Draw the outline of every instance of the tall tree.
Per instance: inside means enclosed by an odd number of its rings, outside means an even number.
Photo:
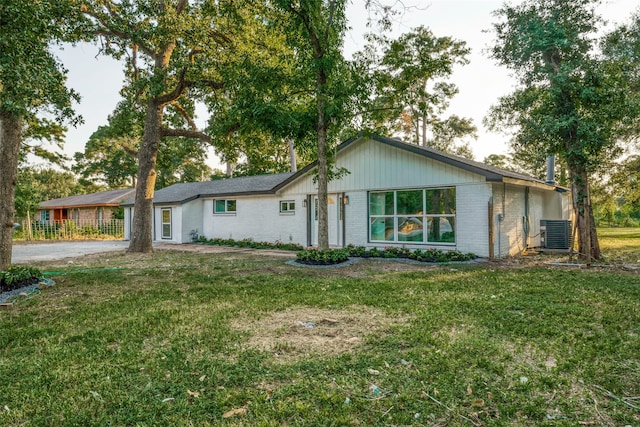
[[[619,63],[603,57],[598,52],[596,41],[599,19],[594,10],[600,0],[527,0],[516,6],[506,4],[495,13],[499,21],[493,25],[497,40],[491,51],[492,57],[499,63],[513,70],[521,86],[512,94],[501,99],[490,113],[489,124],[496,128],[505,126],[515,128],[516,133],[512,143],[515,147],[537,146],[539,152],[557,154],[567,166],[572,189],[574,211],[577,222],[579,256],[588,262],[601,257],[590,198],[589,176],[605,158],[615,157],[621,151],[617,141],[627,120],[637,109],[627,94],[627,83]]]
[[[57,121],[76,121],[70,102],[78,96],[65,87],[65,71],[52,54],[49,48],[50,44],[71,35],[69,31],[74,15],[67,0],[42,0],[38,1],[4,0],[0,4],[0,166],[0,244],[0,270],[6,269],[11,263],[15,192],[20,148],[25,136],[42,139],[58,136],[63,129]],[[54,120],[48,120],[38,116],[39,112],[53,113]]]
[[[117,107],[114,113],[109,117],[108,125],[99,127],[89,138],[82,153],[75,153],[74,157],[76,162],[72,169],[77,173],[81,174],[84,179],[92,179],[107,185],[111,189],[136,186],[137,176],[137,159],[143,135],[145,114],[143,105],[136,105],[124,99]],[[211,169],[206,165],[207,144],[199,139],[188,138],[166,137],[160,141],[156,166],[157,166],[156,190],[178,182],[201,181],[207,179]],[[175,110],[170,109],[165,115],[165,121],[179,126],[182,118]]]
[[[367,113],[368,119],[377,125],[387,126],[388,132],[400,132],[414,143],[453,153],[471,155],[468,142],[456,147],[456,143],[466,137],[476,138],[477,129],[470,119],[459,117],[455,115],[445,118],[441,116],[448,107],[452,97],[458,93],[458,88],[449,81],[456,65],[465,65],[470,51],[465,42],[448,37],[437,37],[427,28],[421,26],[395,39],[391,39],[383,35],[369,35],[369,42],[364,51],[356,55],[359,61],[367,63],[372,72],[371,77],[374,82],[374,91],[373,108]]]
[[[247,32],[247,27],[258,22],[254,10],[259,4],[250,1],[236,0],[162,0],[150,3],[145,0],[135,0],[124,2],[109,0],[88,0],[83,3],[82,10],[94,23],[95,33],[106,39],[105,52],[120,57],[128,55],[127,72],[133,94],[145,105],[144,131],[139,151],[135,207],[129,252],[152,252],[152,203],[157,175],[157,160],[163,137],[187,137],[210,141],[209,136],[197,130],[189,109],[195,99],[211,91],[219,90],[224,87],[224,80],[220,73],[220,64],[233,59],[233,53],[226,48],[230,40]],[[183,116],[181,127],[171,127],[164,116],[167,109],[173,109]]]
[[[345,117],[345,111],[349,95],[348,82],[348,68],[341,51],[346,25],[345,8],[347,0],[301,0],[297,2],[286,0],[278,0],[273,3],[289,15],[285,25],[288,42],[296,50],[296,64],[305,90],[312,88],[313,92],[312,97],[314,103],[315,129],[315,151],[317,163],[318,207],[318,248],[323,249],[329,248],[328,227],[328,183],[331,171],[331,162],[330,149],[333,135],[337,135],[340,123]]]
[[[313,99],[313,86],[308,83],[308,75],[301,73],[296,48],[300,44],[293,34],[282,31],[289,23],[289,14],[281,8],[268,5],[263,8],[261,18],[263,25],[254,27],[250,38],[233,40],[234,62],[223,71],[227,83],[224,92],[208,99],[208,105],[211,115],[207,130],[217,153],[225,162],[234,164],[234,174],[246,174],[284,172],[291,169],[291,154],[289,150],[289,142],[294,141],[294,157],[306,162],[310,159],[305,149],[312,136],[315,125],[309,112]]]

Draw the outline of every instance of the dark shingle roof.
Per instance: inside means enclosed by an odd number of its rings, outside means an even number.
[[[153,200],[154,204],[181,204],[200,197],[216,197],[250,195],[267,194],[273,194],[275,187],[285,180],[293,175],[293,173],[281,173],[283,174],[264,175],[222,179],[221,180],[187,183],[180,183],[155,191]],[[134,199],[126,201],[123,205],[128,206],[134,204]]]
[[[135,193],[135,189],[122,189],[120,190],[113,190],[100,192],[91,194],[70,196],[68,197],[49,200],[41,203],[39,208],[47,208],[51,209],[60,208],[69,208],[95,206],[118,206],[122,201],[131,198]]]

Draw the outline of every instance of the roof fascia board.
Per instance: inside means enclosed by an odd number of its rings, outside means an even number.
[[[96,204],[70,205],[59,205],[45,206],[41,205],[37,208],[40,210],[49,209],[64,209],[77,208],[100,207],[115,207],[122,206],[118,203],[94,203]]]
[[[513,185],[530,187],[535,188],[541,189],[549,191],[553,191],[556,190],[556,186],[554,186],[535,181],[529,181],[512,178],[508,177],[504,177],[503,180],[504,183]]]
[[[317,166],[317,161],[315,161],[301,169],[291,176],[273,188],[274,193],[278,192],[298,179],[306,174]],[[357,135],[346,140],[336,147],[336,155],[354,142],[363,138],[362,132],[357,134]]]
[[[378,142],[411,152],[415,154],[435,160],[485,177],[486,180],[490,182],[503,182],[504,177],[502,175],[465,163],[431,151],[426,150],[417,145],[411,145],[389,138],[379,136],[375,136],[371,138]]]

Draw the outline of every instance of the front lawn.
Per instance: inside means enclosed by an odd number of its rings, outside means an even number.
[[[635,272],[596,271],[584,269],[505,268],[500,264],[430,266],[364,259],[354,265],[332,269],[313,269],[286,265],[282,259],[239,253],[206,254],[159,251],[152,256],[111,254],[72,264],[38,266],[56,280],[56,285],[0,314],[0,425],[51,426],[125,425],[154,426],[412,425],[419,426],[518,425],[523,426],[640,425],[640,275]]]

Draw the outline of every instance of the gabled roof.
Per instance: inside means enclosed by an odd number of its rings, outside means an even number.
[[[100,206],[119,206],[122,201],[131,198],[135,193],[135,189],[121,189],[119,190],[112,190],[89,194],[71,196],[63,198],[54,199],[43,202],[39,205],[39,209],[50,209],[73,208]]]
[[[153,204],[181,204],[197,198],[209,197],[243,196],[254,195],[275,194],[274,188],[282,182],[293,175],[293,173],[283,173],[279,174],[250,176],[201,182],[183,183],[178,183],[154,192]],[[134,205],[134,200],[132,199],[121,204],[124,206],[130,206]]]
[[[180,183],[155,191],[153,204],[182,204],[198,198],[261,195],[274,194],[289,184],[316,168],[317,162],[313,162],[295,173],[288,173],[230,178],[212,181],[185,183]],[[347,140],[337,147],[336,153],[339,153],[356,142],[365,139],[370,139],[393,147],[411,152],[485,177],[488,182],[501,182],[540,187],[550,190],[557,189],[563,191],[563,188],[547,184],[543,181],[529,176],[491,166],[462,157],[442,152],[432,148],[419,146],[394,139],[378,136],[367,137],[360,135]],[[134,199],[132,198],[121,204],[125,206],[134,206]]]
[[[540,187],[552,190],[555,189],[562,191],[566,190],[565,188],[553,185],[547,184],[542,180],[523,174],[495,167],[459,156],[442,152],[433,148],[420,146],[408,143],[395,139],[375,135],[368,137],[361,134],[342,143],[336,149],[336,155],[356,142],[364,139],[368,139],[438,161],[485,177],[486,181],[491,182],[501,182]],[[313,162],[302,169],[288,179],[279,184],[276,190],[279,190],[291,183],[317,166],[317,162]]]

